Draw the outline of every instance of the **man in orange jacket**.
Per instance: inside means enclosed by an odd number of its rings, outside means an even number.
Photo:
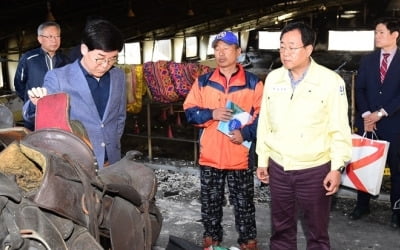
[[[254,196],[254,177],[252,165],[249,161],[254,154],[254,149],[258,117],[263,89],[263,84],[255,75],[245,71],[241,65],[237,63],[237,59],[241,52],[238,40],[234,33],[226,30],[217,35],[212,44],[216,61],[218,66],[214,71],[203,75],[196,79],[184,103],[184,108],[188,122],[193,124],[201,129],[200,142],[200,154],[199,158],[201,185],[201,213],[204,230],[203,247],[207,248],[214,245],[219,245],[222,240],[223,230],[221,223],[223,215],[223,206],[225,182],[227,182],[230,194],[229,198],[235,209],[235,224],[239,235],[238,242],[242,249],[257,250]],[[235,112],[231,107],[227,107],[227,102],[238,106],[243,114],[249,114],[249,119],[235,127],[230,126],[229,132],[223,133],[219,129],[220,122],[229,122],[231,126]]]

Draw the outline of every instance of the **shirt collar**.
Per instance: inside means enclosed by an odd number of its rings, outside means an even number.
[[[306,70],[303,73],[301,77],[297,80],[294,79],[293,76],[292,72],[289,70],[288,69],[288,74],[291,82],[292,88],[295,89],[300,82],[305,78],[305,76],[307,73],[310,66],[308,66]]]
[[[94,78],[98,80],[105,76],[105,75],[109,73],[109,71],[107,71],[102,77],[98,78],[97,78],[92,75],[85,69],[81,63],[80,59],[79,61],[78,59],[78,63],[83,72],[85,77],[90,77]]]
[[[390,54],[389,57],[390,58],[392,58],[396,52],[397,50],[397,48],[392,49],[394,50],[389,51],[385,51],[385,52],[381,49],[381,56],[382,58],[384,53],[388,53]]]

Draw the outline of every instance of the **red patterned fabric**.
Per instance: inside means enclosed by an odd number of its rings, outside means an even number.
[[[191,85],[197,77],[203,74],[210,72],[212,69],[211,67],[204,65],[203,65],[196,63],[186,63],[185,68],[185,73],[187,78],[190,79]]]
[[[189,92],[191,88],[194,79],[190,76],[188,76],[185,72],[186,65],[182,63],[178,63],[172,62],[169,65],[169,70],[172,78],[174,82],[176,91],[181,99],[184,99]]]
[[[214,69],[210,67],[205,65],[200,64],[199,67],[199,75],[201,75],[212,71]]]
[[[170,72],[168,66],[171,63],[167,61],[158,61],[154,63],[156,70],[155,70],[157,78],[158,79],[161,93],[168,104],[168,102],[175,102],[179,100],[179,96],[176,91],[174,83],[171,77]]]
[[[188,79],[193,83],[194,79],[199,75],[199,64],[193,63],[187,63],[185,69],[185,74]]]
[[[163,102],[164,100],[159,89],[158,84],[156,77],[154,63],[152,62],[146,62],[143,67],[143,71],[146,82],[148,87],[150,91],[152,100],[156,102]]]
[[[166,103],[175,102],[179,100],[179,96],[176,92],[174,84],[172,80],[169,72],[168,67],[169,61],[158,61],[156,62],[148,62],[144,64],[144,76],[152,96],[152,99],[156,102]]]
[[[200,75],[211,71],[213,68],[195,63],[179,63],[167,61],[159,61],[155,62],[146,62],[143,67],[144,77],[148,86],[153,101],[157,102],[166,103],[176,102],[185,98],[189,92],[195,79]]]

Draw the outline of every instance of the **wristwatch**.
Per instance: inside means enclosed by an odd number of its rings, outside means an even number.
[[[343,173],[345,171],[346,167],[344,166],[342,166],[338,168],[337,171],[340,171],[338,172]]]
[[[380,119],[383,115],[384,114],[380,111],[377,112],[378,117],[380,117]]]

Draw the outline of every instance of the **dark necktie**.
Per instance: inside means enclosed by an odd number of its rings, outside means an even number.
[[[380,73],[381,83],[383,83],[387,70],[388,62],[388,56],[391,54],[387,53],[383,53],[383,57],[380,69]]]

